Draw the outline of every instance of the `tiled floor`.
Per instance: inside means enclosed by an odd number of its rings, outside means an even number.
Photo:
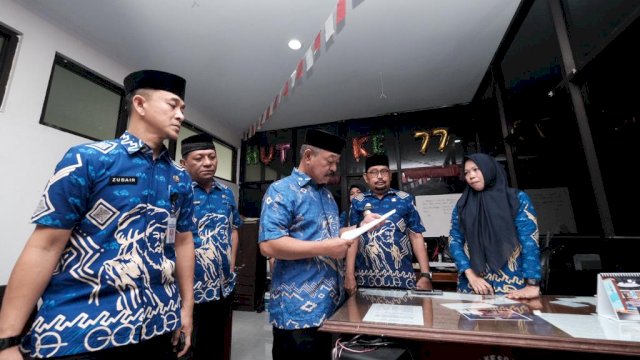
[[[272,360],[271,350],[272,346],[272,327],[268,322],[268,312],[264,311],[260,313],[245,311],[234,311],[233,317],[232,336],[231,360]]]

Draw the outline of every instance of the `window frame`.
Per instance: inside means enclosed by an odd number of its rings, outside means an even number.
[[[50,94],[55,67],[59,66],[79,76],[95,85],[100,86],[121,96],[118,115],[116,122],[115,132],[112,138],[116,138],[126,131],[128,119],[125,108],[125,94],[124,87],[117,83],[83,65],[60,53],[56,52],[51,69],[45,97],[40,117],[39,124],[53,128],[68,133],[92,140],[98,141],[107,140],[93,137],[74,130],[63,127],[56,124],[49,123],[45,121],[45,116]]]
[[[20,38],[22,34],[1,22],[0,23],[0,34],[5,40],[5,41],[0,48],[0,110],[3,109],[5,94],[6,96],[10,75]]]

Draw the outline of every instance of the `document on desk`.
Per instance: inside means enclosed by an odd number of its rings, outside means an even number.
[[[389,289],[367,288],[358,288],[359,292],[364,295],[375,296],[389,297],[396,298],[404,298],[408,296],[408,290]]]
[[[438,297],[438,299],[449,300],[461,300],[474,301],[478,301],[482,300],[482,295],[472,294],[453,292],[443,292],[443,294],[442,295]]]
[[[466,302],[468,303],[448,303],[440,304],[443,306],[456,311],[474,309],[494,309],[498,307],[495,305],[482,302],[470,302],[472,303]]]
[[[559,297],[555,300],[567,302],[583,303],[590,304],[596,306],[597,304],[597,298],[594,296],[577,296],[573,297]]]
[[[606,339],[606,337],[597,315],[558,314],[556,313],[539,313],[538,316],[573,337],[596,339]]]
[[[384,304],[372,304],[370,308],[363,318],[363,321],[371,322],[384,323],[407,325],[415,325],[424,326],[424,320],[422,306],[408,305]]]

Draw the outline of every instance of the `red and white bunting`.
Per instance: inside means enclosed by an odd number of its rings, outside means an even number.
[[[320,50],[321,44],[321,31],[319,31],[314,41],[313,45],[313,49],[314,53],[315,53]]]
[[[280,101],[280,94],[277,94],[273,102],[273,110],[275,111],[279,105]]]
[[[324,28],[325,38],[325,42],[328,42],[335,32],[335,28],[334,17],[333,13],[330,13],[329,18],[325,21]]]
[[[273,114],[273,102],[272,102],[267,109],[268,112],[267,112],[269,119]]]
[[[338,0],[336,12],[336,24],[340,24],[345,19],[346,15],[346,0]]]
[[[263,125],[265,124],[267,119],[266,118],[264,111],[263,114],[261,114],[259,118],[260,120],[260,124]]]
[[[300,79],[303,75],[304,69],[304,59],[301,59],[298,64],[297,66],[296,73],[296,79]]]
[[[312,48],[310,48],[306,51],[305,55],[306,71],[308,72],[311,68],[313,65],[314,61],[314,57],[313,53]]]
[[[272,116],[274,111],[279,107],[283,98],[289,96],[289,92],[293,89],[296,84],[296,80],[301,79],[305,71],[308,72],[313,66],[315,62],[314,55],[321,49],[322,35],[324,31],[324,41],[327,42],[333,37],[336,31],[336,26],[344,22],[346,18],[346,14],[347,0],[337,0],[335,12],[330,13],[321,30],[317,34],[313,41],[313,45],[307,49],[303,58],[298,63],[295,70],[291,74],[289,78],[271,103],[258,119],[257,124],[252,124],[247,131],[243,134],[244,139],[247,140],[255,135],[256,131],[261,129],[268,119]]]

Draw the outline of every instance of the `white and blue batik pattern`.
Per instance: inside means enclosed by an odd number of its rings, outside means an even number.
[[[296,329],[320,326],[326,318],[332,315],[344,299],[343,282],[343,261],[323,256],[294,260],[285,260],[277,259],[272,276],[269,307],[270,320],[274,327],[284,329]],[[260,221],[259,241],[274,241],[284,236],[307,241],[321,241],[325,239],[339,237],[339,224],[338,207],[330,191],[323,186],[316,185],[310,177],[294,168],[291,175],[273,183],[268,189],[263,199]]]
[[[495,294],[505,294],[510,291],[526,287],[523,279],[527,278],[541,280],[541,274],[540,255],[538,237],[537,215],[530,199],[523,191],[518,191],[519,208],[514,222],[518,235],[519,245],[502,268],[497,271],[489,271],[483,278],[493,286]],[[459,222],[458,208],[453,209],[451,227],[449,238],[449,244],[450,252],[458,270],[458,279],[457,292],[474,293],[464,272],[471,267],[469,249],[462,233]]]
[[[132,134],[126,132],[118,139],[76,146],[70,149],[57,166],[54,175],[49,181],[32,219],[35,224],[56,228],[73,230],[42,298],[42,304],[30,331],[23,341],[23,347],[34,357],[56,357],[105,349],[139,342],[173,330],[180,326],[180,298],[174,278],[175,262],[165,255],[165,239],[168,219],[171,213],[177,215],[177,232],[193,231],[191,179],[185,171],[173,164],[165,149],[154,161],[151,149]]]
[[[193,182],[194,200],[194,220],[196,224],[193,234],[195,245],[195,264],[194,297],[196,303],[202,303],[227,297],[234,289],[236,281],[236,273],[231,271],[230,267],[231,255],[231,240],[232,230],[238,228],[242,223],[235,201],[233,193],[228,187],[216,181],[208,193],[197,182]]]
[[[393,189],[389,189],[380,200],[370,191],[357,195],[352,201],[350,222],[354,224],[359,223],[364,219],[363,212],[366,204],[371,204],[373,213],[383,214],[395,208],[396,212],[383,222],[382,227],[361,235],[355,267],[355,275],[358,286],[367,287],[400,288],[415,288],[415,275],[412,263],[413,259],[413,251],[408,232],[421,233],[425,231],[418,212],[415,207],[413,195]]]

